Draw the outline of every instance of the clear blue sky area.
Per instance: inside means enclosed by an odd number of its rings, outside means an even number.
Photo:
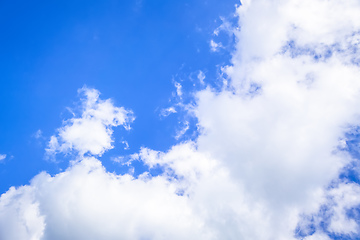
[[[0,193],[5,191],[11,186],[24,185],[36,174],[44,170],[53,174],[68,166],[68,162],[60,159],[57,163],[44,160],[44,149],[49,138],[65,119],[71,116],[66,107],[74,107],[74,102],[78,101],[77,90],[85,85],[98,89],[103,99],[112,98],[117,106],[122,106],[133,111],[136,118],[129,132],[119,129],[115,130],[115,144],[121,144],[122,139],[128,141],[131,149],[125,151],[118,148],[103,157],[104,166],[115,171],[117,167],[109,159],[112,154],[127,154],[135,152],[142,146],[160,150],[165,150],[175,142],[175,131],[181,118],[180,114],[163,119],[159,117],[160,109],[168,107],[174,91],[174,81],[187,81],[199,70],[205,71],[208,81],[215,79],[217,70],[216,65],[228,62],[230,57],[228,51],[211,52],[209,44],[213,37],[213,32],[221,23],[219,16],[229,17],[234,11],[235,0],[221,1],[210,0],[168,1],[127,0],[123,1],[6,1],[0,1],[0,75],[0,153],[7,155],[7,159],[0,164]],[[33,136],[40,128],[43,138],[37,139]]]

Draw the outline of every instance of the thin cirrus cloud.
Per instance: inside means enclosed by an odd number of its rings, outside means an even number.
[[[360,73],[358,53],[360,41],[360,2],[351,0],[345,2],[316,0],[292,1],[244,1],[236,10],[240,25],[232,29],[237,41],[230,66],[224,66],[223,71],[228,77],[227,85],[220,90],[207,87],[194,93],[195,105],[185,107],[190,115],[196,117],[200,131],[197,140],[178,143],[165,153],[144,147],[136,154],[132,154],[130,161],[141,161],[150,168],[160,167],[164,171],[155,177],[146,172],[135,178],[132,173],[120,175],[106,171],[98,157],[112,148],[112,127],[127,126],[133,119],[130,111],[114,106],[112,101],[100,99],[98,90],[83,88],[82,114],[67,121],[50,140],[47,150],[48,154],[78,152],[78,161],[72,163],[68,169],[53,176],[44,172],[34,177],[30,184],[17,188],[13,187],[0,197],[0,239],[196,239],[246,239],[254,240],[287,239],[323,240],[347,238],[356,239],[359,234],[359,220],[355,211],[360,205],[360,187],[357,182],[339,176],[350,168],[358,175],[357,160],[349,152],[347,133],[355,132],[360,123],[360,80]],[[93,133],[87,132],[89,128],[94,129]]]

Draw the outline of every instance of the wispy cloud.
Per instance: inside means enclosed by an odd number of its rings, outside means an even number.
[[[204,79],[205,81],[206,76],[203,71],[199,71],[197,77],[201,85],[204,85],[205,84]]]
[[[222,47],[223,49],[223,46],[221,42],[218,43],[211,39],[210,42],[210,50],[213,52],[218,52]]]
[[[175,82],[174,84],[176,88],[176,95],[180,98],[181,98],[183,94],[182,90],[182,86],[179,82]]]
[[[160,116],[165,117],[169,116],[170,114],[175,113],[177,112],[174,106],[170,107],[169,107],[161,110],[160,115]]]
[[[189,130],[190,126],[188,121],[184,121],[182,124],[181,128],[177,131],[175,138],[177,140],[179,139]]]
[[[0,154],[0,162],[6,159],[7,155],[5,154]]]
[[[35,139],[39,139],[43,138],[43,134],[41,130],[40,129],[36,131],[33,136],[34,136]]]
[[[130,149],[129,145],[127,141],[122,141],[121,143],[125,145],[124,148],[124,150],[129,150]]]

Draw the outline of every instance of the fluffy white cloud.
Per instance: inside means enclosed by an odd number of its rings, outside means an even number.
[[[312,235],[305,238],[303,239],[306,240],[330,240],[330,239],[326,234],[322,233],[316,233]]]
[[[244,1],[237,11],[239,15],[240,30],[235,32],[238,39],[237,48],[232,60],[233,64],[223,70],[228,74],[230,82],[225,91],[217,92],[209,88],[197,94],[198,101],[194,111],[203,130],[197,141],[199,151],[207,152],[228,166],[234,179],[245,188],[254,200],[266,205],[267,211],[260,219],[268,219],[269,226],[268,235],[263,239],[291,239],[292,235],[285,229],[295,229],[300,213],[315,211],[326,200],[322,189],[338,176],[340,169],[352,160],[348,154],[338,149],[346,131],[350,130],[351,126],[358,126],[360,122],[358,105],[360,101],[360,71],[356,58],[358,46],[360,6],[359,1],[350,1],[346,3],[335,1],[260,1]],[[291,219],[285,224],[279,224],[280,219]],[[344,226],[348,223],[345,217],[339,220]],[[245,229],[249,232],[257,231],[258,227]],[[355,222],[351,222],[351,229],[355,228]]]
[[[337,188],[331,189],[329,194],[332,200],[332,204],[334,205],[332,209],[332,215],[330,221],[329,230],[336,233],[345,234],[354,234],[358,233],[359,227],[354,219],[349,219],[346,212],[353,208],[360,206],[360,186],[356,184],[349,184],[351,183],[346,184],[342,183]]]
[[[359,228],[357,221],[347,213],[360,205],[360,188],[358,184],[339,179],[339,174],[347,164],[356,161],[346,151],[346,132],[360,125],[360,68],[357,54],[360,36],[360,2],[351,0],[343,2],[333,0],[275,1],[245,1],[237,8],[240,29],[233,32],[238,39],[231,66],[223,67],[229,82],[220,92],[209,87],[196,93],[196,105],[186,108],[197,118],[200,135],[195,141],[177,144],[165,153],[143,147],[130,161],[141,161],[150,168],[161,168],[164,172],[155,177],[146,172],[137,178],[130,174],[118,175],[106,171],[99,160],[93,157],[83,157],[87,153],[98,156],[112,148],[112,128],[121,125],[126,126],[132,119],[128,111],[114,106],[111,101],[99,99],[99,92],[93,89],[81,89],[85,96],[82,117],[69,119],[51,140],[47,151],[51,153],[77,151],[81,156],[68,169],[54,176],[43,173],[36,176],[29,185],[11,189],[0,197],[0,239],[242,239],[250,240],[331,239],[328,233],[357,236]],[[183,94],[180,84],[176,83],[178,98]],[[124,162],[124,158],[117,158],[113,161]]]
[[[286,233],[286,229],[295,229],[299,213],[315,211],[325,199],[322,190],[332,179],[336,178],[343,166],[352,161],[351,157],[338,149],[345,132],[360,124],[358,105],[360,101],[360,71],[356,58],[358,46],[359,23],[360,5],[359,1],[350,1],[346,3],[335,1],[244,1],[242,6],[238,8],[241,30],[234,32],[238,38],[237,49],[232,60],[233,64],[223,70],[228,74],[230,82],[225,91],[217,92],[209,88],[197,93],[198,103],[194,110],[203,132],[197,141],[199,151],[207,152],[228,166],[234,179],[245,187],[247,192],[257,201],[266,203],[268,212],[260,218],[269,220],[269,226],[271,230],[265,239],[291,239],[290,233]],[[284,226],[278,222],[282,219],[293,219]],[[346,226],[345,218],[338,220]],[[258,231],[256,227],[246,231]],[[351,222],[353,230],[355,222]]]
[[[128,129],[130,128],[128,124],[133,120],[132,113],[121,107],[115,107],[110,99],[104,100],[99,99],[99,93],[97,90],[84,87],[78,91],[86,98],[82,98],[82,115],[78,118],[75,117],[64,122],[64,126],[59,129],[57,136],[52,136],[46,150],[49,155],[53,155],[60,152],[63,153],[68,153],[75,150],[80,155],[87,153],[94,155],[102,155],[106,150],[113,149],[111,136],[113,131],[112,128],[121,125]]]
[[[0,154],[0,161],[5,160],[7,156],[6,154]]]
[[[11,190],[1,196],[1,214],[2,226],[10,226],[0,232],[1,239],[121,239],[201,239],[206,238],[206,232],[200,219],[193,215],[193,211],[188,204],[188,199],[175,194],[176,189],[172,183],[161,177],[155,178],[150,178],[146,176],[136,179],[129,175],[117,175],[106,172],[100,161],[93,158],[85,158],[80,162],[75,164],[64,172],[52,177],[45,173],[41,173],[33,179],[30,185]]]
[[[0,234],[0,238],[5,240],[9,239],[24,239],[37,240],[42,238],[45,227],[44,217],[40,215],[39,209],[39,205],[34,196],[31,186],[24,186],[17,189],[13,187],[1,196],[0,201],[0,223],[1,229]]]

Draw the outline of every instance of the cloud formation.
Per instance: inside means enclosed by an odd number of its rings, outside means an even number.
[[[48,154],[79,152],[78,161],[72,163],[68,169],[54,176],[44,173],[35,176],[29,185],[11,189],[0,197],[0,239],[196,239],[242,239],[251,240],[330,239],[343,236],[356,239],[360,231],[356,211],[360,204],[360,186],[354,181],[338,177],[356,161],[349,152],[347,134],[360,125],[360,73],[358,51],[360,40],[360,2],[353,0],[342,2],[332,0],[244,1],[237,8],[239,27],[233,30],[237,41],[231,64],[222,69],[228,77],[227,84],[220,91],[208,87],[195,93],[195,104],[187,107],[189,113],[197,118],[200,133],[196,140],[179,143],[165,153],[144,147],[131,157],[131,161],[141,161],[150,168],[160,168],[163,172],[155,177],[146,171],[137,178],[130,174],[119,175],[107,172],[97,157],[112,148],[112,127],[126,126],[132,121],[131,112],[113,105],[112,100],[100,100],[98,90],[85,88],[80,90],[84,95],[81,116],[67,120],[51,139],[47,150]],[[178,83],[177,93],[180,98],[183,91]]]
[[[64,122],[64,126],[58,129],[58,134],[51,137],[50,141],[46,150],[48,155],[53,155],[57,153],[69,153],[74,151],[82,155],[88,153],[92,155],[96,155],[101,156],[105,151],[113,148],[111,136],[113,132],[112,127],[122,126],[126,129],[130,129],[129,123],[133,121],[134,119],[131,112],[126,110],[122,107],[115,107],[110,99],[104,100],[99,99],[99,91],[85,87],[84,87],[78,91],[86,98],[82,98],[82,112],[81,117],[74,117]]]

